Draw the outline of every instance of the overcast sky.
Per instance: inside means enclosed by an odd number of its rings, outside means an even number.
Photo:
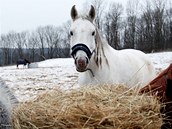
[[[39,26],[52,25],[59,26],[66,22],[66,21],[70,20],[70,10],[73,5],[76,5],[77,8],[81,9],[86,0],[0,0],[0,33],[7,33],[10,31],[20,32],[23,31],[28,30],[30,31],[35,29]],[[127,0],[105,0],[108,1],[113,1],[121,3],[121,1],[123,2],[124,6]]]

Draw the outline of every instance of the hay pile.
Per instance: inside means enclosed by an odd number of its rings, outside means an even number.
[[[79,129],[83,128],[86,129],[144,129],[159,129],[162,123],[162,119],[160,113],[160,105],[156,99],[150,96],[142,95],[138,95],[138,90],[134,89],[129,89],[123,86],[117,86],[103,85],[105,86],[83,87],[76,90],[72,90],[69,92],[63,92],[59,90],[40,95],[37,99],[26,102],[21,104],[14,112],[13,123],[14,129],[74,129],[72,128]]]

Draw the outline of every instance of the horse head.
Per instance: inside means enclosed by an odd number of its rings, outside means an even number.
[[[29,64],[31,63],[29,60],[25,59],[24,60],[25,62]]]
[[[71,17],[73,21],[72,25],[71,23],[70,34],[71,39],[70,37],[71,54],[75,61],[76,70],[80,72],[84,72],[84,71],[88,70],[89,63],[93,53],[94,53],[96,46],[95,40],[96,32],[96,28],[94,24],[93,24],[95,17],[95,10],[93,6],[91,6],[91,8],[89,11],[88,15],[84,17],[85,16],[79,16],[74,4],[71,10]]]

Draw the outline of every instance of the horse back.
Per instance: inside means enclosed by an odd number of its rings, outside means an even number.
[[[141,51],[132,49],[128,49],[125,54],[126,58],[131,58],[129,60],[133,62],[130,64],[134,64],[137,69],[136,69],[138,72],[141,71],[141,73],[145,75],[144,79],[148,82],[152,80],[155,77],[156,73],[155,74],[155,69],[154,65],[152,61],[148,55]],[[128,57],[127,56],[128,54]]]
[[[114,76],[119,77],[118,79],[120,80],[119,83],[126,82],[126,84],[132,86],[137,84],[140,83],[140,86],[143,86],[149,83],[155,76],[155,69],[153,63],[149,57],[149,56],[142,52],[142,51],[131,49],[126,49],[122,50],[116,50],[110,55],[109,60],[111,60],[110,69],[112,66],[112,71],[114,71]],[[114,56],[114,60],[113,58]]]

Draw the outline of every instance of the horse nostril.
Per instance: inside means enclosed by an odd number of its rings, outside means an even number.
[[[75,64],[77,64],[77,58],[78,60],[77,56],[74,60]]]
[[[78,64],[81,68],[86,66],[86,64],[85,60],[81,59],[79,59],[78,62]]]
[[[88,64],[89,63],[89,59],[87,57],[86,59],[86,63]]]

